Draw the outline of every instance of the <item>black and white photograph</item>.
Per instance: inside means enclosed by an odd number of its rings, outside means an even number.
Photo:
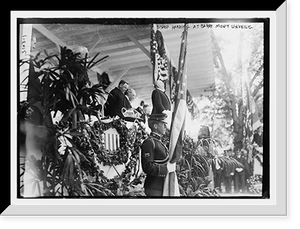
[[[244,8],[236,11],[158,11],[11,11],[10,145],[9,166],[9,205],[1,215],[7,216],[239,216],[286,215],[287,176],[286,127],[286,4],[265,11]]]
[[[270,198],[269,185],[269,60],[269,18],[241,18],[235,19],[221,18],[99,18],[17,18],[18,38],[17,69],[18,77],[18,159],[17,164],[18,198],[164,198]]]

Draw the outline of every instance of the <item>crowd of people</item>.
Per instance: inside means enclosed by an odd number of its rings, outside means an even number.
[[[214,180],[214,188],[217,188],[220,192],[231,193],[240,193],[238,192],[246,193],[248,190],[247,180],[252,174],[251,170],[251,166],[248,160],[247,151],[242,150],[238,149],[235,153],[231,150],[224,151],[224,155],[216,155],[212,161],[212,168]],[[232,158],[240,163],[234,163],[234,161],[222,160],[222,157],[228,158]],[[222,183],[224,186],[226,190],[222,189]]]
[[[246,193],[250,192],[250,187],[249,178],[254,175],[262,175],[262,149],[263,145],[262,136],[262,127],[257,131],[253,140],[253,146],[251,153],[251,157],[248,150],[242,149],[238,149],[234,150],[230,149],[222,151],[222,153],[216,152],[211,165],[212,167],[214,188],[218,189],[220,193],[221,192],[228,193],[228,194],[235,193]]]

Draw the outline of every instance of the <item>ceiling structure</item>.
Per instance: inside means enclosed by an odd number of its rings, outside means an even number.
[[[109,58],[103,63],[96,66],[90,74],[90,79],[93,84],[97,83],[97,73],[107,72],[112,82],[109,89],[114,88],[121,79],[128,81],[137,94],[137,102],[142,100],[151,105],[151,94],[153,90],[152,77],[152,66],[150,60],[150,37],[151,25],[115,25],[93,24],[62,24],[54,23],[52,24],[33,24],[33,32],[37,41],[35,49],[39,51],[46,50],[48,54],[57,53],[59,46],[85,46],[89,51],[89,56],[92,57],[100,52],[99,58],[109,54]],[[188,33],[188,41],[186,62],[187,66],[188,89],[194,98],[206,93],[208,89],[213,86],[215,80],[214,76],[212,47],[210,33],[208,29],[191,24]],[[166,47],[174,65],[177,69],[180,50],[180,45],[183,28],[177,24],[161,24],[157,27],[162,33]]]

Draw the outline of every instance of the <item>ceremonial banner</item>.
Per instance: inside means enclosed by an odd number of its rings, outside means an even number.
[[[180,52],[178,68],[178,75],[176,85],[176,94],[175,107],[173,113],[170,133],[170,137],[169,154],[170,158],[169,162],[175,166],[175,164],[180,158],[182,154],[183,135],[185,123],[187,104],[186,105],[187,87],[187,72],[185,60],[186,60],[187,44],[187,25],[185,25],[184,30],[182,34],[182,38]],[[164,196],[179,196],[179,190],[176,172],[171,172],[166,176],[164,186]]]

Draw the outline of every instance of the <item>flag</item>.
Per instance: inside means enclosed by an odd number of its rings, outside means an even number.
[[[245,119],[246,117],[245,124],[245,136],[251,139],[251,142],[253,137],[253,132],[261,126],[261,122],[260,122],[254,99],[250,91],[249,81],[245,80],[245,86],[244,84],[245,89],[244,102],[242,103],[246,104],[246,112]]]
[[[190,92],[189,91],[188,89],[187,91],[187,95],[186,99],[188,111],[190,112],[192,119],[194,119],[198,117],[200,113],[200,111],[198,107],[194,101],[193,102],[193,98]]]
[[[173,113],[170,134],[170,162],[173,163],[177,162],[181,155],[182,144],[182,140],[184,128],[185,120],[187,105],[186,101],[187,95],[187,70],[185,61],[186,57],[187,45],[187,26],[185,26],[182,36],[178,68],[178,74],[175,91],[176,91],[174,110]]]
[[[175,164],[180,158],[182,154],[183,137],[184,131],[186,114],[187,106],[186,100],[187,94],[187,72],[186,63],[187,41],[187,31],[188,27],[185,24],[184,30],[182,34],[180,53],[178,67],[178,72],[175,93],[175,102],[170,132],[169,153],[169,162],[175,166]],[[164,189],[163,196],[179,196],[179,190],[177,177],[175,172],[171,172],[166,176],[164,185]]]
[[[155,85],[156,81],[159,80],[163,81],[165,83],[169,76],[168,73],[168,61],[166,55],[166,51],[164,47],[164,40],[162,34],[157,28],[155,24],[153,24],[152,27],[151,31],[150,52],[151,62],[153,66],[153,84]]]
[[[177,94],[177,90],[178,84],[177,85],[178,79],[178,75],[179,75],[175,67],[174,66],[170,66],[169,69],[169,79],[170,95],[170,99],[173,105],[174,102],[175,104]],[[193,98],[192,94],[188,91],[190,90],[186,90],[186,100],[187,108],[191,115],[191,118],[194,119],[198,117],[199,117],[200,111],[198,107],[194,101]]]
[[[243,93],[244,91],[243,100],[243,104],[245,104],[245,110],[244,121],[245,125],[244,126],[244,137],[245,145],[248,146],[252,144],[254,133],[252,133],[262,125],[259,119],[258,113],[257,111],[255,102],[250,90],[250,87],[248,79],[244,79],[243,87],[244,87]],[[249,148],[248,155],[248,163],[252,162],[253,160],[253,154],[252,149]]]

